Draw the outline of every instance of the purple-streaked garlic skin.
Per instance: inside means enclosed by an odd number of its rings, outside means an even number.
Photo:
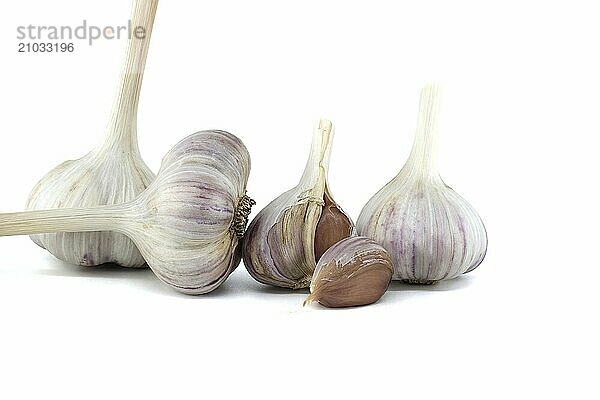
[[[373,240],[359,236],[354,236],[343,240],[330,247],[323,255],[317,264],[310,287],[311,295],[307,298],[305,305],[317,300],[323,306],[334,308],[368,305],[376,302],[381,298],[388,288],[392,278],[393,270],[392,261],[387,251]]]
[[[418,284],[430,284],[442,280],[451,279],[473,270],[482,263],[487,251],[487,233],[480,217],[471,205],[443,182],[435,166],[435,157],[437,133],[437,115],[439,111],[439,93],[436,87],[431,86],[424,89],[421,96],[420,115],[416,138],[410,157],[398,175],[375,195],[364,207],[357,221],[357,233],[371,238],[382,245],[391,255],[394,265],[393,279]]]
[[[355,226],[348,216],[333,200],[327,184],[327,172],[333,136],[333,127],[331,122],[323,120],[315,131],[310,155],[302,178],[299,185],[279,196],[258,213],[248,228],[244,241],[244,264],[253,278],[262,283],[292,289],[305,288],[309,286],[318,259],[325,250],[338,241],[353,234]]]
[[[165,156],[157,178],[135,202],[132,211],[134,224],[127,229],[150,267],[160,279],[185,294],[201,294],[209,292],[220,286],[239,264],[241,259],[241,241],[253,201],[246,196],[246,187],[250,171],[250,157],[246,148],[238,138],[224,131],[204,131],[190,136],[179,143]]]
[[[26,205],[26,210],[43,210],[59,208],[84,208],[122,204],[132,200],[146,189],[155,176],[142,159],[137,144],[137,111],[143,76],[158,0],[133,0],[131,21],[134,26],[144,27],[145,33],[143,40],[134,36],[129,39],[116,100],[103,142],[95,149],[80,159],[63,163],[51,171],[38,182],[32,191]],[[114,232],[62,232],[58,233],[33,235],[30,239],[59,259],[71,264],[85,266],[95,266],[107,263],[136,268],[145,266],[146,262],[132,241],[124,235]]]
[[[415,283],[427,284],[446,279],[451,279],[476,268],[484,259],[487,248],[487,235],[481,219],[472,207],[454,191],[445,185],[440,180],[437,184],[416,184],[409,181],[392,182],[366,205],[358,219],[357,227],[359,234],[369,237],[381,244],[391,254],[394,261],[394,279]]]
[[[287,192],[262,209],[249,225],[244,242],[244,264],[251,276],[259,282],[274,286],[295,289],[308,287],[316,264],[313,248],[314,234],[314,227],[300,225],[294,222],[302,219],[312,221],[318,219],[322,205],[318,202],[307,199],[289,207],[290,202],[296,201],[296,194],[293,190]]]
[[[101,153],[93,152],[78,160],[65,162],[46,175],[33,189],[26,205],[26,210],[39,210],[59,208],[82,208],[127,203],[144,191],[153,179],[154,175],[143,162],[138,153],[129,153],[118,155],[102,151]],[[47,250],[59,259],[73,265],[94,266],[111,263],[134,268],[144,267],[146,262],[132,241],[124,235],[114,232],[61,232],[57,233],[32,235],[31,239],[41,247]]]

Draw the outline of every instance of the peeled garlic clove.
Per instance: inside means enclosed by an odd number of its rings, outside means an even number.
[[[250,170],[250,157],[246,148],[238,138],[231,134],[221,131],[205,131],[189,136],[174,147],[164,158],[158,176],[141,195],[126,204],[88,208],[43,210],[8,214],[0,214],[0,236],[22,235],[61,232],[81,232],[112,231],[125,235],[135,243],[153,271],[160,279],[177,290],[187,294],[201,294],[209,292],[219,287],[237,266],[241,259],[241,241],[253,201],[246,196],[246,186]]]
[[[487,248],[487,235],[482,220],[470,204],[442,181],[435,164],[440,96],[438,87],[428,85],[421,93],[420,112],[416,136],[410,157],[398,175],[372,198],[362,210],[357,223],[358,233],[371,238],[382,245],[391,254],[394,264],[394,279],[411,283],[430,284],[440,280],[451,279],[476,268],[484,259]]]
[[[315,131],[310,156],[303,175],[298,186],[281,195],[264,208],[254,219],[248,228],[244,244],[244,263],[250,274],[259,282],[276,286],[295,289],[308,287],[315,268],[316,262],[327,249],[340,240],[351,235],[354,229],[354,223],[335,202],[328,188],[327,175],[329,160],[334,133],[331,121],[322,120]]]
[[[364,237],[357,236],[344,239],[331,247],[325,252],[317,264],[310,287],[311,293],[303,305],[316,301],[327,307],[343,307],[367,305],[378,301],[386,291],[392,278],[393,270],[391,258],[385,249],[372,240]]]
[[[81,159],[65,162],[53,170],[38,182],[29,196],[26,209],[32,210],[75,207],[82,208],[103,205],[119,204],[132,200],[146,188],[154,179],[154,175],[141,158],[137,141],[137,112],[144,69],[158,0],[134,0],[131,21],[132,27],[145,27],[145,36],[142,40],[133,35],[129,40],[117,98],[107,130],[104,143]],[[76,265],[91,266],[112,263],[127,267],[141,267],[145,265],[144,259],[132,241],[122,234],[111,232],[91,232],[89,233],[65,233],[34,235],[31,240],[61,260]]]

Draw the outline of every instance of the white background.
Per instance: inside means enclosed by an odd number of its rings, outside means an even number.
[[[130,271],[114,268],[85,269],[62,264],[23,237],[0,239],[0,398],[250,398],[462,398],[598,398],[598,239],[598,158],[600,67],[599,50],[600,26],[594,2],[472,1],[367,2],[307,0],[301,2],[222,0],[217,2],[163,0],[159,5],[139,111],[140,149],[149,166],[157,172],[162,155],[184,136],[200,129],[219,128],[236,133],[249,147],[253,164],[249,192],[258,202],[254,212],[297,183],[305,163],[313,126],[323,116],[337,124],[329,181],[336,199],[355,219],[366,201],[398,171],[408,154],[414,133],[419,87],[432,80],[446,84],[439,167],[446,182],[472,203],[482,216],[489,232],[489,254],[479,269],[469,275],[426,289],[395,284],[377,305],[340,311],[300,306],[307,293],[272,289],[252,281],[242,265],[218,291],[198,298],[182,296],[159,282],[150,271]],[[77,42],[74,54],[17,54],[17,25],[79,25],[84,18],[96,25],[120,25],[128,21],[130,1],[22,0],[0,5],[0,212],[21,210],[34,183],[60,162],[82,156],[100,140],[112,104],[125,41]]]

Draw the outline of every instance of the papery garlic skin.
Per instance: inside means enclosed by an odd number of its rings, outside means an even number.
[[[439,88],[429,85],[421,93],[420,114],[415,141],[410,157],[398,175],[374,196],[363,208],[357,222],[357,233],[371,238],[382,245],[391,254],[394,264],[393,279],[412,283],[429,284],[446,279],[451,279],[471,271],[481,264],[487,251],[487,233],[480,217],[471,205],[443,182],[435,165],[437,145],[438,117],[440,97]]]
[[[383,296],[390,284],[393,272],[392,262],[389,254],[383,247],[372,240],[361,236],[354,236],[342,240],[331,247],[326,251],[318,262],[310,286],[311,293],[305,301],[304,306],[316,300],[324,306],[333,308],[359,306],[375,303]]]
[[[318,259],[327,248],[353,233],[354,225],[351,219],[334,201],[327,184],[327,174],[334,131],[332,123],[323,119],[314,133],[310,156],[303,175],[298,186],[281,195],[261,210],[248,227],[244,244],[244,264],[251,275],[259,282],[275,286],[294,289],[305,288],[309,286]]]
[[[62,208],[80,208],[125,203],[133,199],[144,190],[154,180],[154,175],[139,158],[129,153],[117,155],[111,153],[99,154],[91,153],[80,160],[66,162],[51,172],[39,182],[33,190],[26,206],[27,210]],[[88,233],[62,233],[34,235],[32,240],[58,258],[71,264],[85,266],[93,266],[109,263],[130,267],[143,267],[146,263],[133,242],[123,235],[113,232],[90,232]]]
[[[240,263],[242,238],[253,201],[245,195],[251,166],[250,156],[245,146],[236,136],[224,131],[204,131],[193,135],[180,142],[164,157],[161,168],[156,179],[136,201],[132,211],[134,223],[130,235],[154,272],[163,281],[181,292],[194,295],[208,293],[221,285]]]
[[[134,35],[129,41],[118,94],[103,143],[81,159],[66,162],[58,166],[39,181],[30,194],[26,207],[29,211],[57,208],[81,208],[125,203],[133,199],[147,188],[154,179],[154,175],[141,158],[137,141],[137,112],[142,81],[158,0],[134,0],[131,20],[133,27],[145,27],[145,36],[142,40]],[[35,235],[31,237],[33,241],[59,259],[74,265],[91,266],[112,263],[127,267],[143,267],[146,263],[135,245],[124,235],[112,232],[91,232],[89,233],[64,233]]]

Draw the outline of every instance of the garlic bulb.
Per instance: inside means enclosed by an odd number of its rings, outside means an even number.
[[[253,202],[245,194],[250,168],[250,158],[247,150],[240,140],[225,131],[205,131],[189,136],[174,147],[164,158],[157,178],[136,199],[124,204],[87,208],[32,211],[10,214],[0,214],[0,236],[65,232],[82,232],[113,231],[127,236],[134,242],[152,270],[159,278],[177,290],[189,294],[200,294],[210,292],[219,286],[237,266],[241,259],[241,248],[240,244]]]
[[[327,177],[331,149],[334,133],[331,121],[322,120],[314,134],[310,155],[303,175],[298,185],[277,198],[264,208],[254,219],[248,228],[244,244],[244,263],[250,274],[259,282],[276,286],[295,289],[308,287],[317,261],[326,250],[340,240],[351,235],[354,229],[354,223],[335,202],[332,197],[328,186]]]
[[[378,301],[386,291],[391,281],[393,270],[391,258],[384,248],[370,239],[358,235],[341,240],[326,251],[318,262],[310,285],[311,293],[303,304],[307,305],[316,300],[321,304],[327,307],[345,307],[367,305]]]
[[[120,204],[133,199],[144,190],[154,180],[154,175],[142,160],[137,144],[137,110],[144,69],[158,0],[134,0],[131,21],[133,27],[143,27],[145,31],[144,39],[133,34],[129,40],[118,94],[103,143],[82,158],[74,161],[68,161],[58,166],[39,181],[31,193],[26,206],[30,210],[61,208],[82,208],[103,205]],[[72,233],[45,234],[32,236],[34,242],[65,262],[85,266],[94,266],[106,263],[113,263],[128,267],[141,267],[145,265],[144,259],[132,241],[122,234],[112,232]]]
[[[475,269],[484,259],[487,248],[487,234],[481,219],[472,206],[442,181],[435,164],[435,156],[438,126],[438,117],[440,97],[438,87],[428,86],[421,92],[420,111],[415,141],[408,160],[398,175],[374,196],[362,210],[357,223],[358,234],[372,238],[382,245],[391,254],[394,264],[394,279],[413,283],[430,284],[440,280],[451,279]]]

